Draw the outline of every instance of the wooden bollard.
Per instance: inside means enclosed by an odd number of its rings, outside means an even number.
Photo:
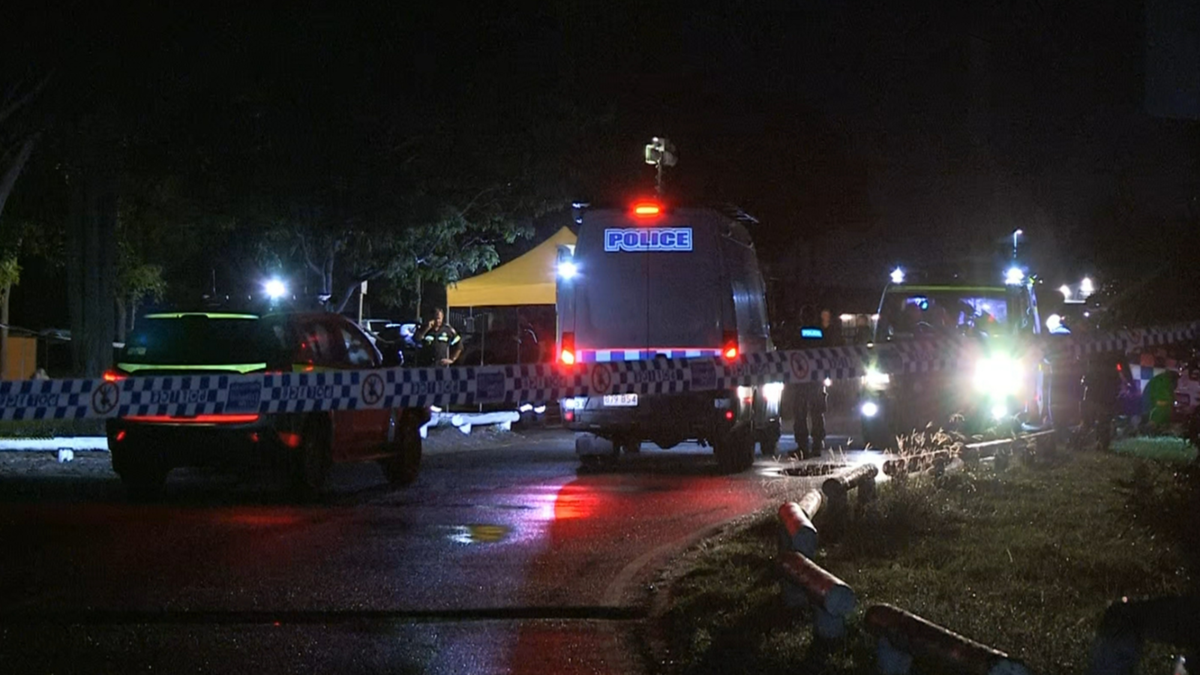
[[[888,675],[903,675],[910,671],[911,660],[903,657],[914,657],[935,662],[950,672],[972,675],[1028,675],[1030,671],[1023,664],[1004,653],[946,629],[920,617],[890,605],[880,604],[869,607],[864,618],[864,625],[869,632],[879,638],[879,671]]]
[[[854,611],[856,600],[853,590],[844,582],[822,568],[805,556],[796,552],[788,552],[781,555],[781,567],[784,577],[784,583],[799,591],[808,602],[815,606],[817,614],[814,621],[814,629],[818,638],[825,639],[837,639],[845,636],[845,617]]]
[[[796,503],[804,513],[810,520],[815,521],[820,510],[824,503],[824,496],[822,492],[818,490],[810,490],[803,495]]]
[[[829,500],[835,504],[846,505],[849,489],[867,487],[863,494],[867,499],[874,495],[873,491],[875,479],[878,474],[878,468],[873,464],[863,464],[843,473],[832,476],[824,481],[822,485],[822,491]]]
[[[818,544],[818,538],[817,531],[810,518],[804,511],[800,505],[794,502],[786,502],[779,507],[778,514],[780,525],[780,546],[782,551],[797,551],[810,558],[815,556]]]

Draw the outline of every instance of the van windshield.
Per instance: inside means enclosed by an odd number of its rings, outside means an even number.
[[[1010,320],[1008,302],[1004,288],[978,287],[965,288],[942,287],[891,287],[885,295],[877,329],[877,340],[901,339],[958,334],[987,336],[1004,333]]]

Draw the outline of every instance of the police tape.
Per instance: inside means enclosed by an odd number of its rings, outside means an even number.
[[[719,390],[777,382],[790,383],[857,379],[870,367],[887,374],[938,372],[968,367],[979,356],[980,341],[956,337],[945,339],[745,354],[729,362],[717,357],[648,360],[581,364],[569,367],[550,364],[388,369],[247,375],[217,374],[131,377],[116,381],[84,379],[10,381],[0,383],[0,420],[50,420],[144,416],[191,416],[215,414],[266,414],[333,410],[546,402],[570,397],[630,393],[647,395]],[[1186,324],[1090,336],[1052,336],[1028,345],[1033,358],[1076,357],[1099,352],[1122,351],[1200,339],[1200,322]]]

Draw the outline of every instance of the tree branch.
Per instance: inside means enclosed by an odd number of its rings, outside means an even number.
[[[50,80],[50,75],[46,75],[33,89],[2,109],[0,109],[0,124],[3,124],[6,119],[23,106],[27,104],[41,92]]]
[[[6,201],[14,186],[38,139],[38,134],[35,133],[27,138],[11,164],[0,179],[0,214],[2,214]]]

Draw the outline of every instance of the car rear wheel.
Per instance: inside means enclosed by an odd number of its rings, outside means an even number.
[[[396,437],[392,444],[391,451],[395,455],[379,461],[388,483],[398,486],[407,486],[414,482],[418,476],[422,455],[422,441],[418,427],[406,420],[401,419]]]
[[[331,434],[328,419],[316,418],[308,421],[302,432],[300,445],[292,456],[291,465],[290,487],[294,495],[303,501],[313,499],[323,487],[332,464]]]

